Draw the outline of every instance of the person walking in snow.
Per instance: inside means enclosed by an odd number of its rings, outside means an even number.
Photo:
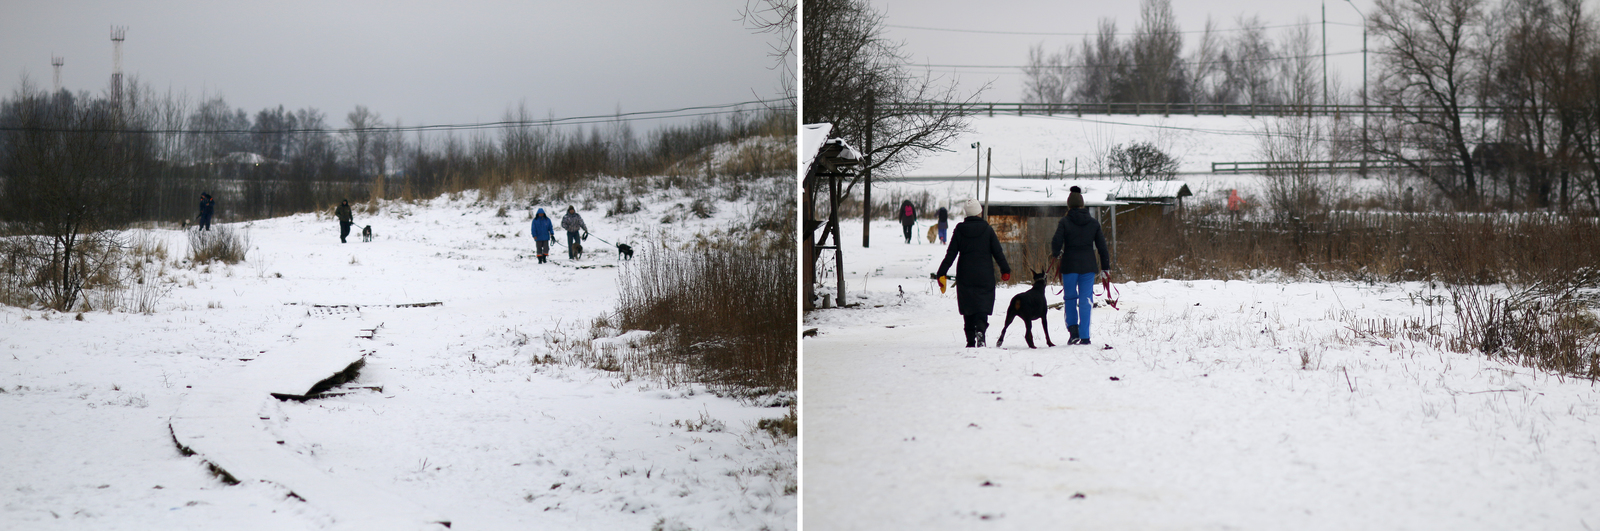
[[[915,208],[912,202],[908,200],[904,200],[901,205],[899,215],[901,224],[903,225],[903,232],[906,243],[911,243],[913,234],[913,226],[916,220],[916,213]]]
[[[946,244],[946,240],[948,223],[948,215],[949,213],[946,207],[941,206],[937,211],[937,230],[940,244]]]
[[[1072,186],[1068,197],[1069,212],[1059,222],[1051,244],[1056,269],[1062,276],[1064,299],[1063,313],[1070,337],[1068,345],[1089,345],[1091,340],[1090,328],[1093,299],[1093,288],[1097,272],[1103,272],[1109,281],[1109,253],[1101,226],[1087,211],[1080,187]]]
[[[210,225],[214,212],[214,207],[215,201],[209,193],[202,193],[198,216],[199,226],[199,230],[209,230]]]
[[[975,199],[965,204],[966,218],[955,226],[945,257],[935,275],[943,289],[946,273],[955,262],[957,275],[955,281],[958,309],[963,316],[966,347],[984,347],[988,316],[993,313],[996,285],[993,269],[998,262],[1002,280],[1009,280],[1011,271],[995,231],[981,216],[983,208]]]
[[[579,234],[580,229],[584,233],[583,237],[586,237],[588,230],[583,220],[576,211],[574,207],[569,205],[567,212],[561,222],[561,226],[567,233],[567,238],[569,255],[569,259],[578,259],[581,255],[582,250],[581,245],[581,238]]]
[[[536,242],[536,250],[537,258],[539,263],[547,263],[547,259],[549,252],[550,240],[553,235],[553,224],[546,214],[543,208],[539,208],[536,213],[532,221],[531,228],[532,236]]]
[[[340,235],[341,243],[347,243],[347,238],[351,230],[353,223],[353,213],[350,205],[347,199],[342,199],[341,203],[336,209],[335,214],[339,221],[340,225]]]

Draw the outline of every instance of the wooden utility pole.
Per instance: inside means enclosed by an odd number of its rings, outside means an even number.
[[[870,155],[873,149],[873,127],[875,116],[875,96],[869,92],[867,106],[867,125],[865,133],[865,149],[862,154],[862,161],[864,169],[862,173],[864,181],[862,206],[863,212],[863,237],[862,244],[863,248],[870,247],[870,224],[872,207],[871,194],[871,162]]]

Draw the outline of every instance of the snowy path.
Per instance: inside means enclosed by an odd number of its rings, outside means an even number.
[[[1346,327],[1353,319],[1416,318],[1430,310],[1412,302],[1437,293],[1422,285],[1164,281],[1122,285],[1123,310],[1095,309],[1095,340],[1116,348],[1058,346],[1029,351],[1014,328],[1005,348],[963,349],[953,295],[939,295],[925,280],[943,249],[879,238],[870,249],[848,246],[846,272],[861,308],[812,312],[805,323],[821,333],[804,341],[804,518],[812,529],[1130,528],[1235,529],[1592,529],[1600,526],[1600,396],[1593,387],[1397,338],[1358,337]],[[999,306],[1025,287],[1001,288]],[[991,336],[998,334],[1004,314],[991,317]],[[1054,330],[1062,330],[1059,311],[1050,312]],[[887,223],[873,233],[894,234]]]
[[[172,266],[189,248],[178,231],[152,231],[170,250],[158,285],[171,291],[153,315],[96,311],[77,316],[0,306],[0,425],[13,435],[0,444],[0,529],[179,529],[318,530],[338,527],[339,511],[303,486],[252,481],[230,486],[218,481],[200,457],[182,455],[174,443],[172,416],[222,375],[266,362],[289,343],[283,339],[315,305],[361,307],[351,331],[383,323],[375,339],[340,339],[366,356],[356,385],[382,384],[383,389],[301,402],[256,398],[231,406],[232,432],[268,435],[267,444],[287,450],[313,472],[352,485],[391,493],[450,519],[454,529],[794,529],[796,440],[774,441],[753,425],[790,411],[713,395],[697,384],[676,386],[552,361],[577,351],[587,339],[623,333],[590,322],[615,310],[618,275],[639,262],[619,262],[613,249],[598,246],[576,263],[560,255],[545,265],[535,261],[524,206],[478,200],[470,192],[458,198],[386,205],[383,211],[357,215],[379,234],[373,242],[338,243],[337,224],[326,216],[301,215],[230,226],[248,231],[252,248],[246,263]],[[660,222],[690,202],[678,188],[653,188],[639,195],[644,211],[607,218],[601,206],[574,199],[595,235],[610,241],[676,243],[726,227],[755,208],[749,201],[721,203],[714,218]],[[393,305],[435,301],[443,306],[403,309]],[[766,187],[793,190],[790,182],[773,179]]]
[[[277,484],[332,518],[333,529],[364,530],[445,529],[449,521],[413,501],[404,500],[375,485],[361,484],[326,474],[283,445],[284,441],[273,436],[263,421],[272,420],[274,396],[303,397],[312,395],[317,384],[363,365],[363,351],[352,341],[360,331],[375,328],[354,315],[311,317],[291,332],[292,342],[264,352],[241,367],[227,369],[195,384],[170,422],[174,440],[186,453],[195,454],[234,483],[263,482]]]

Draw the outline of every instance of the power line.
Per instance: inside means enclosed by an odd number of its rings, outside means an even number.
[[[943,64],[927,64],[919,65],[907,63],[906,66],[915,66],[946,68],[1016,69],[1042,68],[1047,69],[1078,69],[1101,68],[1136,68],[1138,64],[1126,63],[1119,63],[1115,65],[965,65]],[[1173,66],[1190,66],[1211,65],[1233,63],[1267,62],[1318,58],[1325,57],[1321,53],[1312,55],[1288,56],[1233,60],[1225,62],[1220,60],[1214,61],[1184,61],[1174,62]],[[1327,56],[1355,55],[1363,52],[1357,50],[1344,52],[1329,53]]]
[[[332,134],[361,133],[420,132],[503,129],[530,127],[561,126],[640,121],[647,120],[702,117],[736,114],[764,109],[773,109],[780,112],[793,109],[793,102],[785,98],[778,98],[717,105],[697,106],[663,110],[531,120],[508,120],[492,122],[405,126],[390,126],[359,128],[254,130],[250,129],[205,130],[189,129],[89,129],[22,127],[0,127],[0,131],[77,132],[108,132],[154,134],[280,134],[326,133]]]
[[[1079,37],[1093,37],[1102,35],[1097,32],[1090,33],[1060,32],[1034,32],[945,28],[884,24],[884,27],[903,29],[964,33],[1006,35],[1056,36]],[[1266,26],[1252,26],[1222,29],[1166,32],[1158,32],[1162,34],[1201,34],[1209,32],[1216,33],[1271,29],[1289,28],[1320,25],[1318,23],[1302,23]],[[1337,25],[1351,27],[1360,27],[1360,24],[1329,22],[1328,25]],[[1128,33],[1120,32],[1109,35],[1120,36],[1135,36],[1141,34],[1137,32]]]

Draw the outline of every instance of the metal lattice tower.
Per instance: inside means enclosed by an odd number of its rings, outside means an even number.
[[[61,69],[64,64],[64,58],[52,54],[51,63],[54,70],[54,92],[59,92],[62,90],[61,75]]]
[[[122,68],[122,44],[125,39],[125,27],[111,26],[111,37],[114,47],[114,67],[111,82],[112,99],[115,106],[120,109],[122,102],[122,81],[123,77]]]

